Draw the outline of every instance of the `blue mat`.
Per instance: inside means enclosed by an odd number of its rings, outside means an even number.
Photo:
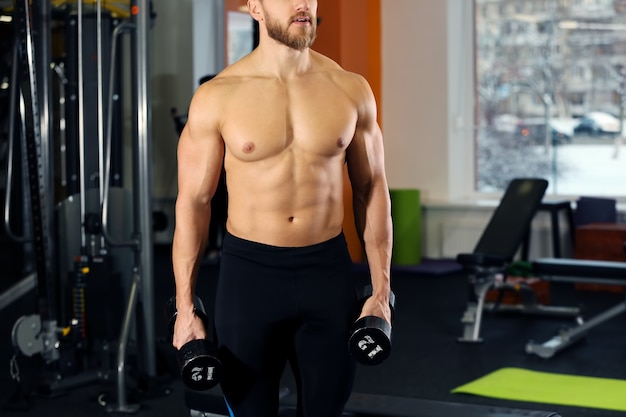
[[[415,274],[420,275],[443,275],[460,272],[462,269],[461,265],[454,260],[448,259],[432,259],[424,258],[419,264],[413,265],[392,265],[391,268],[392,273],[394,272]],[[366,263],[355,263],[354,266],[355,271],[362,272],[368,271],[368,267]]]

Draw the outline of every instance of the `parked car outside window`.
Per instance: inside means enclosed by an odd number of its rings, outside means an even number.
[[[574,129],[574,134],[605,135],[612,135],[620,133],[620,122],[618,118],[608,113],[597,111],[587,113],[580,118],[578,124]]]

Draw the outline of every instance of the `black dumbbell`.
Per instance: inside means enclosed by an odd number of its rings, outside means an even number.
[[[198,391],[208,390],[214,387],[219,383],[222,372],[222,365],[217,354],[217,349],[213,343],[206,339],[198,339],[187,342],[178,351],[178,360],[183,383],[190,389]],[[165,306],[165,311],[168,322],[170,335],[173,336],[175,322],[177,314],[175,297],[171,297],[167,302]],[[200,298],[194,296],[194,313],[203,321],[206,329],[208,320],[204,306]]]
[[[388,358],[391,352],[391,324],[382,318],[374,316],[366,316],[357,320],[353,325],[350,332],[349,343],[349,349],[352,355],[359,363],[367,365],[378,365]],[[365,301],[372,295],[372,286],[366,286],[363,291],[360,301],[361,309]],[[395,306],[395,294],[391,291],[389,302],[393,319],[393,314]]]

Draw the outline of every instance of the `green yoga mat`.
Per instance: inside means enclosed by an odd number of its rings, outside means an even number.
[[[515,368],[502,368],[476,380],[456,388],[451,391],[456,394],[469,394],[486,397],[517,401],[522,401],[622,411],[626,411],[626,381],[615,379],[579,376],[532,371]]]

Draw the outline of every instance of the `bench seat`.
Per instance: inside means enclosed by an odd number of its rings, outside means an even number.
[[[532,269],[535,274],[542,276],[549,276],[572,277],[584,278],[590,282],[596,282],[593,278],[602,278],[622,280],[626,285],[626,263],[615,261],[608,261],[556,258],[540,258],[532,261]]]

